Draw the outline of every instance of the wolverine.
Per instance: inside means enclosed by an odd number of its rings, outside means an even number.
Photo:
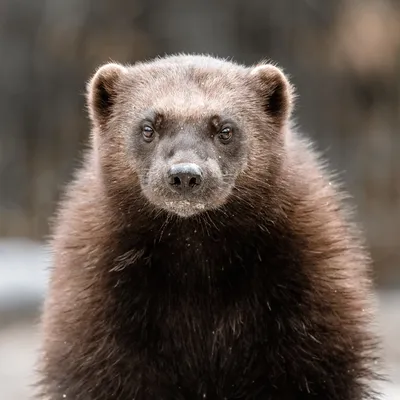
[[[51,244],[53,260],[49,289],[43,310],[41,355],[38,363],[41,398],[84,400],[196,400],[360,400],[377,398],[373,389],[378,342],[370,327],[374,316],[369,255],[348,206],[345,191],[339,186],[307,138],[297,131],[292,121],[295,91],[282,70],[269,62],[248,66],[204,55],[175,55],[133,65],[109,63],[100,67],[87,85],[87,102],[92,127],[89,150],[57,209]]]

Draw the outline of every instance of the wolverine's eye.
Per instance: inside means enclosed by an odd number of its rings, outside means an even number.
[[[219,132],[218,137],[221,142],[225,144],[229,142],[232,138],[232,129],[229,127],[225,127]]]
[[[147,125],[145,125],[142,130],[142,134],[145,141],[149,142],[153,140],[154,136],[154,130],[151,126]]]

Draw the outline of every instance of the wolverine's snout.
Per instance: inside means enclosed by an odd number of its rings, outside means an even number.
[[[201,168],[197,164],[193,163],[179,163],[171,166],[167,173],[167,180],[170,188],[177,193],[186,194],[192,193],[196,191],[201,187],[203,180],[203,172]]]

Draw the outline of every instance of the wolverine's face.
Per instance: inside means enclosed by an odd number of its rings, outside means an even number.
[[[182,115],[174,115],[151,112],[135,127],[130,140],[130,150],[138,166],[137,170],[143,192],[150,202],[159,207],[182,216],[188,216],[217,207],[224,203],[231,192],[237,176],[246,167],[247,153],[247,140],[238,123],[232,118],[219,115],[202,115],[192,119],[186,118]]]
[[[110,143],[117,143],[116,148],[124,154],[117,156],[108,150],[107,167],[113,171],[113,182],[120,180],[126,184],[130,181],[125,177],[128,172],[137,175],[144,196],[153,205],[180,216],[186,217],[219,207],[232,198],[239,176],[246,171],[251,162],[257,162],[259,172],[268,169],[268,154],[287,118],[289,106],[289,87],[282,73],[276,68],[270,65],[248,68],[208,57],[191,57],[179,56],[127,68],[114,64],[103,66],[91,81],[89,99],[91,115],[99,134],[99,146],[110,147]],[[121,158],[126,162],[127,168],[121,169]],[[114,158],[118,160],[118,171],[112,163]]]

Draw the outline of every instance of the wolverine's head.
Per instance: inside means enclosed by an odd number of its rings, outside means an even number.
[[[138,181],[143,195],[154,206],[185,217],[222,206],[232,196],[238,180],[257,162],[260,173],[259,179],[267,179],[267,173],[273,161],[270,155],[277,153],[276,146],[282,145],[284,128],[289,119],[292,102],[291,87],[281,70],[271,64],[261,64],[251,68],[206,56],[174,56],[132,66],[124,66],[113,63],[102,66],[90,81],[88,94],[90,114],[95,128],[94,141],[100,156],[104,158],[102,165],[108,171],[109,181],[118,190],[118,180],[129,191],[130,182]],[[132,191],[137,189],[132,182]]]

